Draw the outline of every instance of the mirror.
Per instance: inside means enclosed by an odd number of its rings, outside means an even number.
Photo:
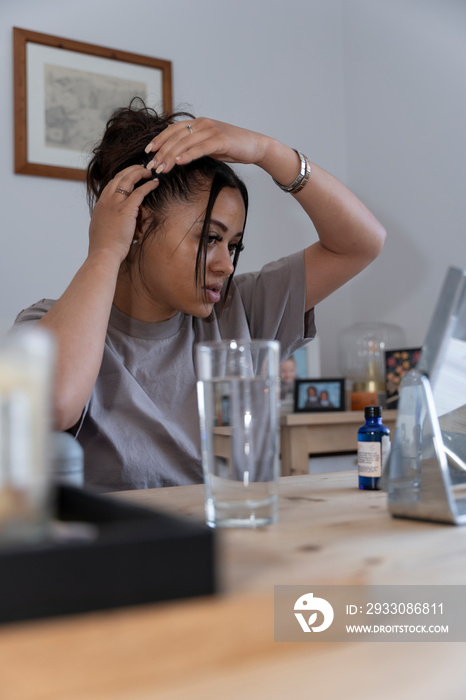
[[[388,492],[389,511],[396,516],[461,524],[466,523],[466,271],[453,267],[448,270],[417,367],[404,376],[401,387],[396,427],[392,448],[382,483]]]

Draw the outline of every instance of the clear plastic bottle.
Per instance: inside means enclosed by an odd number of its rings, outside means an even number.
[[[378,490],[378,485],[384,465],[390,450],[390,429],[382,424],[382,410],[380,406],[366,406],[364,412],[366,422],[358,431],[358,465],[359,489],[366,490]]]

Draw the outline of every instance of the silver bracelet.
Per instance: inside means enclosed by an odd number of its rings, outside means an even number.
[[[308,182],[311,172],[311,165],[307,157],[300,152],[294,149],[300,159],[300,172],[294,181],[288,186],[281,185],[277,180],[273,179],[280,189],[291,194],[295,194],[301,191]]]

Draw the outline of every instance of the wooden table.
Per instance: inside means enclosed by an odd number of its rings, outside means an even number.
[[[466,643],[274,643],[273,639],[273,584],[466,584],[466,529],[390,518],[386,508],[386,495],[381,492],[360,492],[356,487],[356,471],[336,473],[282,478],[280,484],[280,521],[264,529],[218,531],[218,549],[222,594],[211,598],[152,605],[41,622],[23,623],[0,628],[0,699],[5,700],[200,700],[208,697],[220,700],[282,700],[286,697],[361,700],[459,700],[465,696],[466,676],[464,669]],[[119,496],[145,506],[171,508],[190,517],[203,517],[203,486],[127,492]],[[83,572],[91,584],[91,572]]]
[[[305,474],[309,473],[309,455],[324,454],[331,454],[357,451],[357,429],[366,422],[362,411],[346,411],[344,412],[308,412],[286,414],[281,417],[281,463],[283,476]],[[383,422],[392,432],[392,439],[394,434],[397,410],[383,410]]]

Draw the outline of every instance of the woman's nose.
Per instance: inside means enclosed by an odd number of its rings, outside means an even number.
[[[233,263],[231,257],[231,253],[228,247],[224,246],[218,245],[215,249],[210,262],[211,269],[215,272],[220,272],[226,276],[231,275],[234,270]]]

